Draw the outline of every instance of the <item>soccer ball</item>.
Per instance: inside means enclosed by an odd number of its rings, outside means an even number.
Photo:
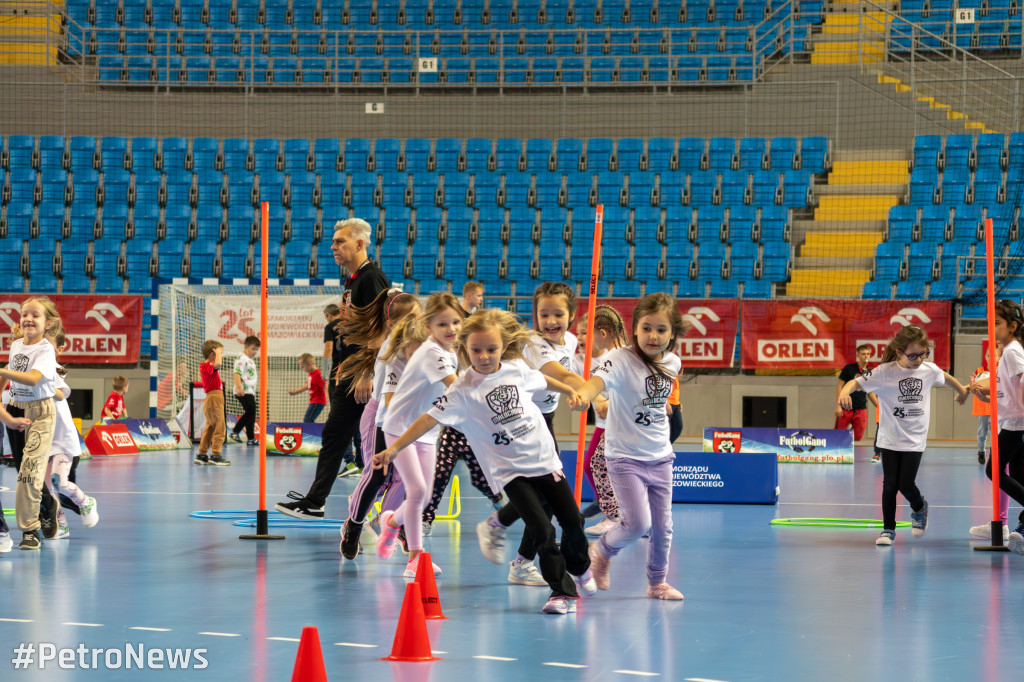
[[[805,450],[804,446],[795,445],[790,447],[794,452],[799,453],[805,452],[810,452],[814,450],[816,446],[812,445],[806,448]],[[794,433],[791,437],[795,438],[800,437],[810,437],[813,435],[806,431],[802,430]]]
[[[732,440],[724,440],[720,443],[719,448],[721,452],[733,452],[734,448],[734,444]]]

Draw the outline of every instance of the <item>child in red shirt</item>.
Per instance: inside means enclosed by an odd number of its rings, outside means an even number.
[[[102,415],[103,419],[118,419],[123,417],[127,417],[124,398],[129,382],[125,376],[118,375],[113,378],[113,389],[104,405]]]
[[[204,361],[200,366],[200,374],[205,394],[203,409],[205,421],[197,456],[194,460],[195,464],[223,466],[230,465],[230,461],[221,456],[221,449],[224,443],[226,427],[225,423],[223,385],[219,372],[222,361],[223,345],[216,340],[206,340],[202,347]],[[212,456],[208,457],[207,452],[212,450]]]
[[[326,399],[325,384],[320,371],[315,365],[313,355],[306,353],[299,357],[300,366],[308,375],[306,386],[289,391],[289,395],[297,395],[309,391],[309,403],[303,419],[303,423],[314,423],[326,405]]]

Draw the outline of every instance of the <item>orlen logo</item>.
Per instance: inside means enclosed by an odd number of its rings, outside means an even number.
[[[17,324],[20,319],[20,313],[21,307],[19,303],[10,301],[5,301],[0,304],[0,318],[9,328],[13,328]],[[12,317],[13,314],[17,317]]]
[[[903,326],[908,326],[916,323],[912,320],[915,318],[919,319],[921,324],[927,324],[931,322],[931,318],[923,311],[918,308],[901,308],[897,313],[890,318],[890,324],[898,323]]]
[[[118,307],[110,303],[105,302],[101,302],[95,304],[89,312],[85,313],[84,317],[95,319],[99,325],[103,327],[105,331],[111,330],[111,324],[106,318],[106,314],[110,313],[114,318],[119,319],[124,317],[124,314],[120,311]]]
[[[241,309],[239,310],[226,310],[222,311],[220,317],[227,320],[218,331],[217,337],[221,339],[234,339],[239,343],[243,343],[246,337],[257,335],[257,331],[252,328],[249,323],[255,323],[254,311],[251,309]]]
[[[719,361],[723,359],[724,353],[724,343],[722,338],[692,339],[685,338],[680,341],[679,352],[681,359],[688,360],[712,360]],[[703,336],[706,336],[708,331],[703,321],[706,317],[709,322],[719,322],[721,319],[713,309],[703,306],[696,306],[691,308],[681,317]]]
[[[798,312],[791,317],[791,323],[797,323],[802,325],[815,337],[818,333],[818,327],[811,321],[816,317],[826,323],[830,322],[828,315],[818,307],[810,306],[800,308]]]
[[[134,447],[134,441],[130,435],[125,433],[116,432],[112,434],[106,431],[101,431],[101,437],[103,441],[109,448],[126,447]]]

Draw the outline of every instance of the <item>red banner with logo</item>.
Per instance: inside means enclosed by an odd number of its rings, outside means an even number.
[[[680,312],[691,328],[677,350],[684,367],[709,368],[724,368],[733,366],[736,337],[739,321],[740,304],[738,300],[726,299],[703,300],[688,299],[676,301]],[[639,299],[605,299],[597,298],[597,305],[608,305],[616,309],[624,319],[627,338],[631,336],[632,324],[632,312]],[[577,319],[587,312],[587,300],[583,299],[579,302]],[[585,332],[584,328],[578,325],[577,333]]]
[[[914,302],[907,301],[806,300],[768,301],[758,300],[742,302],[742,368],[747,369],[766,369],[838,368],[856,360],[856,347],[866,344],[872,347],[871,363],[879,362],[890,338],[904,326],[913,324],[923,327],[934,344],[933,352],[929,360],[948,370],[950,363],[951,323],[951,304],[947,301]]]
[[[137,363],[139,359],[141,331],[143,312],[143,300],[141,296],[76,295],[48,295],[49,299],[53,301],[61,317],[67,339],[67,349],[61,357],[65,361],[88,363]],[[29,294],[0,294],[0,336],[3,356],[8,353],[11,341],[10,330],[20,319],[21,302],[33,296]]]

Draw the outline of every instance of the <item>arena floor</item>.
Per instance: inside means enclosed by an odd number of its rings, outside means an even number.
[[[460,520],[437,522],[427,547],[443,570],[438,589],[447,621],[429,623],[432,647],[443,660],[427,664],[391,664],[377,660],[390,652],[404,589],[401,554],[387,561],[365,556],[348,563],[338,553],[338,530],[285,529],[286,542],[241,541],[232,522],[189,518],[193,510],[254,508],[257,471],[252,449],[234,445],[225,450],[234,463],[231,468],[194,467],[187,452],[91,460],[80,467],[79,483],[99,500],[100,525],[88,530],[73,516],[71,540],[46,542],[42,551],[0,554],[0,638],[4,651],[0,669],[11,670],[20,645],[35,645],[34,664],[0,678],[23,680],[132,680],[155,679],[280,681],[290,679],[302,626],[318,626],[329,679],[458,680],[611,680],[653,677],[669,680],[952,680],[1020,680],[1024,661],[1018,618],[1024,611],[1024,559],[1012,554],[974,552],[967,528],[989,519],[990,489],[972,449],[937,447],[928,451],[918,482],[931,504],[930,527],[920,540],[901,528],[893,548],[875,548],[876,531],[771,527],[776,517],[880,517],[881,466],[869,462],[870,449],[858,448],[855,466],[786,464],[779,467],[781,494],[779,506],[677,505],[670,581],[686,594],[684,603],[656,602],[644,597],[644,542],[613,561],[611,589],[583,602],[574,617],[540,614],[548,589],[507,584],[506,571],[483,560],[472,528],[491,508],[466,482]],[[125,669],[125,644],[152,649],[198,649],[209,666],[200,670]],[[290,489],[304,490],[313,475],[314,459],[269,459],[270,506]],[[121,649],[120,661],[102,652],[93,669],[61,669],[56,658],[40,669],[39,652],[46,643],[54,648]],[[340,517],[353,482],[341,479],[328,505],[328,517]],[[14,471],[5,467],[0,475],[5,506],[13,506]]]

